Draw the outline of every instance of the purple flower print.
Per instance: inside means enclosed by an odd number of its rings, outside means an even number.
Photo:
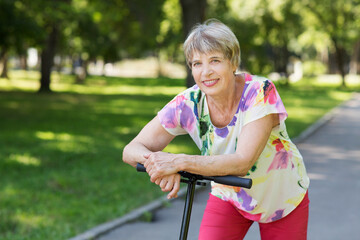
[[[251,89],[250,88],[246,95],[241,98],[240,103],[240,108],[242,112],[247,111],[249,107],[253,105],[258,93],[259,85],[259,83],[256,83],[256,86],[255,83]],[[250,85],[246,84],[245,83],[244,90],[242,91],[246,92],[247,88]]]
[[[252,211],[255,207],[256,206],[251,206],[251,205],[253,198],[246,193],[242,188],[237,194],[238,198],[241,199],[242,199],[242,208],[240,209],[247,211]]]
[[[159,119],[161,120],[161,124],[166,128],[176,128],[177,124],[176,113],[176,109],[171,107],[167,107],[160,111],[159,114]]]
[[[183,101],[187,99],[182,95],[179,95],[167,104],[159,113],[159,117],[161,121],[161,124],[166,128],[175,128],[178,126],[178,122],[177,115],[178,117],[179,106],[183,106],[184,105]]]
[[[235,126],[237,119],[237,118],[235,115],[232,120],[229,124],[229,126]]]
[[[281,210],[277,210],[274,214],[269,217],[270,221],[275,221],[281,219],[283,215],[284,211],[284,209],[279,209]]]
[[[219,136],[223,138],[226,138],[229,132],[229,131],[227,127],[223,128],[215,128],[215,133]]]
[[[181,108],[180,121],[180,123],[181,127],[191,132],[194,127],[194,114],[191,108],[185,104],[181,104],[179,107]]]

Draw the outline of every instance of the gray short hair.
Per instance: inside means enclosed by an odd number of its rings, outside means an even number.
[[[210,19],[201,24],[195,25],[185,41],[183,47],[186,60],[187,64],[191,69],[191,62],[194,52],[205,53],[218,52],[222,52],[227,59],[230,60],[231,64],[237,68],[239,67],[240,63],[240,46],[238,41],[235,35],[228,26],[219,21],[215,19]]]

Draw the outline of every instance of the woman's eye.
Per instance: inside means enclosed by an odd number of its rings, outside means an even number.
[[[200,65],[200,63],[199,62],[195,62],[195,64],[194,62],[192,66],[195,67]]]

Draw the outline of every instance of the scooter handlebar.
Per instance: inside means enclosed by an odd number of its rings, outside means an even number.
[[[137,171],[140,172],[146,172],[146,169],[144,165],[139,163],[137,163],[136,168]]]
[[[186,172],[179,172],[183,177],[187,177],[192,176],[198,179],[199,180],[208,180],[213,181],[217,183],[226,185],[242,187],[250,189],[252,185],[252,179],[245,178],[234,176],[229,176],[231,175],[225,176],[204,176],[193,174]],[[142,164],[138,163],[135,169],[139,172],[146,172],[146,169]]]

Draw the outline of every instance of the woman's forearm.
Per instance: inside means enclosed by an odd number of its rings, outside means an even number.
[[[162,151],[172,140],[175,136],[168,133],[162,126],[157,116],[153,120],[149,122],[131,142],[124,148],[123,153],[123,161],[135,167],[138,162],[143,164],[147,160],[143,156],[158,151]]]
[[[146,159],[145,160],[144,156],[152,152],[142,144],[138,142],[132,142],[127,145],[124,148],[122,157],[124,162],[134,167],[136,167],[137,163],[144,163]]]
[[[179,158],[179,163],[181,170],[189,172],[196,174],[207,176],[222,176],[226,175],[245,176],[253,164],[251,160],[245,159],[245,157],[239,154],[226,154],[224,155],[205,156],[193,155],[184,155],[181,161]]]
[[[182,171],[186,171],[195,174],[207,176],[221,176],[226,175],[245,176],[255,161],[240,155],[241,154],[233,154],[209,156],[204,156],[180,154],[173,154],[157,151],[145,156],[146,159],[144,163],[152,182],[154,182],[159,178]]]

